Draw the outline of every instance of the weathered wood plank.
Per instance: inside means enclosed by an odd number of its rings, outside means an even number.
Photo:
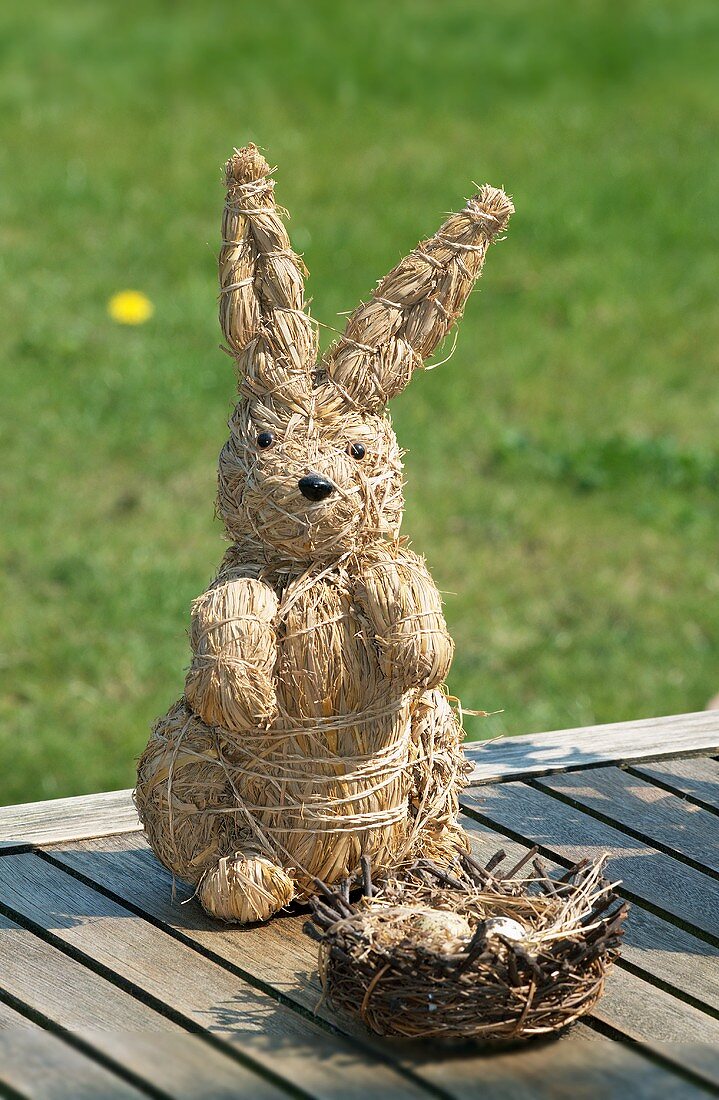
[[[551,1041],[489,1056],[473,1056],[474,1078],[467,1081],[466,1100],[620,1100],[628,1097],[637,1100],[681,1100],[706,1096],[704,1089],[691,1084],[624,1043],[604,1041],[564,1040],[558,1044]],[[444,1064],[450,1070],[454,1059],[446,1058]]]
[[[650,983],[661,983],[670,992],[674,992],[717,1014],[719,1010],[719,951],[682,928],[661,918],[635,902],[625,926],[622,959],[645,976]],[[464,822],[474,850],[486,862],[500,847],[507,852],[508,861],[521,859],[528,850],[528,845],[499,835],[492,826],[465,816]],[[552,873],[562,874],[573,860],[558,856],[554,859],[544,856],[542,860]]]
[[[178,896],[173,902],[171,876],[159,866],[141,836],[83,842],[52,849],[49,854],[52,858],[142,909],[149,917],[216,958],[281,991],[287,997],[334,1020],[350,1034],[363,1034],[354,1022],[319,1002],[320,989],[316,972],[316,948],[302,932],[303,917],[281,917],[263,926],[242,932],[226,929],[210,921],[194,903],[182,905],[192,892],[178,883]],[[451,1061],[432,1055],[429,1051],[384,1044],[377,1040],[378,1047],[402,1059],[404,1065],[456,1097],[466,1096],[478,1072],[476,1058],[453,1057]],[[559,1059],[557,1072],[561,1075],[563,1043],[552,1052],[552,1067]],[[524,1068],[525,1051],[516,1052],[516,1077]],[[612,1009],[608,1012],[614,1027],[621,1031],[621,1014]],[[690,1021],[684,1036],[696,1037],[694,1022]],[[665,994],[665,1004],[673,1011],[678,1002]],[[492,853],[497,850],[500,838],[493,833]],[[581,1026],[574,1031],[575,1036],[586,1036],[586,1028]],[[550,1083],[554,1069],[548,1069]]]
[[[556,857],[574,859],[606,852],[610,855],[607,872],[609,877],[623,880],[623,895],[651,905],[662,917],[719,940],[719,882],[586,813],[567,805],[548,794],[522,783],[510,782],[467,791],[462,798],[462,805],[470,811],[484,815],[488,822],[513,831],[518,838],[539,844]]]
[[[147,1100],[146,1094],[139,1091],[52,1033],[43,1030],[0,1002],[0,1091],[5,1086],[28,1100],[119,1100]]]
[[[604,767],[547,776],[533,781],[540,789],[558,794],[580,808],[592,811],[612,825],[616,825],[663,851],[678,855],[692,862],[698,869],[719,874],[719,821],[716,815],[627,772],[616,767]]]
[[[698,1100],[706,1093],[632,1049],[600,1039],[598,1043],[572,1038],[558,1044],[543,1044],[489,1057],[461,1057],[475,1077],[467,1077],[466,1098],[478,1095],[477,1084],[481,1079],[481,1095],[487,1100],[553,1100],[562,1095],[601,1097],[632,1095],[638,1100]],[[156,1067],[155,1085],[172,1089],[171,1096],[192,1098],[211,1095],[214,1100],[235,1100],[239,1096],[265,1096],[268,1091],[238,1091],[238,1081],[217,1072],[219,1055],[197,1036],[167,1031],[142,1034],[113,1031],[101,1034],[80,1028],[84,1041],[106,1043],[108,1055],[123,1058],[130,1069],[137,1073],[148,1059]],[[58,1100],[58,1094],[45,1085],[55,1071],[68,1073],[67,1059],[58,1067],[57,1040],[0,1001],[0,1065],[3,1057],[2,1029],[13,1029],[4,1039],[18,1050],[14,1028],[30,1030],[33,1045],[45,1062],[39,1081],[29,1082],[28,1064],[23,1064],[23,1090],[31,1100]],[[66,1026],[76,1028],[85,1021],[76,1013],[73,997],[84,992],[72,979],[65,1005]],[[85,1060],[68,1047],[75,1070],[70,1077],[72,1097],[83,1096],[82,1086],[75,1092],[79,1065],[86,1070]],[[62,967],[81,966],[36,938],[36,942],[64,960]],[[68,971],[56,969],[57,986],[64,987]],[[102,1025],[109,1028],[115,1009],[102,1017]],[[90,1093],[92,1100],[113,1094],[103,1088],[103,1092]],[[450,1079],[456,1055],[445,1063]],[[132,1015],[125,1024],[134,1028],[139,1021]],[[61,987],[53,1003],[61,1005],[63,993]],[[52,1049],[46,1059],[44,1053],[47,1038]],[[17,1057],[24,1061],[24,1048],[21,1043]],[[42,989],[42,999],[47,1009],[47,992]],[[46,958],[38,958],[38,966],[45,966]]]
[[[117,834],[136,831],[141,828],[132,799],[132,791],[120,790],[97,794],[0,807],[0,853],[14,851],[33,845],[52,843],[79,838]]]
[[[459,1099],[466,1096],[476,1078],[477,1064],[475,1057],[457,1057],[447,1062],[438,1055],[430,1056],[425,1048],[418,1051],[410,1045],[384,1042],[369,1036],[350,1017],[341,1017],[321,1000],[321,989],[317,973],[317,947],[302,931],[306,916],[281,916],[268,924],[245,930],[230,929],[210,920],[195,903],[184,904],[192,895],[192,890],[181,883],[176,884],[177,895],[173,901],[172,877],[159,865],[141,836],[89,841],[50,849],[48,854],[52,859],[111,892],[120,901],[128,901],[148,917],[221,964],[233,968],[234,972],[276,990],[303,1010],[315,1012],[323,1019],[341,1028],[351,1039],[369,1043],[381,1056],[399,1060],[402,1065],[447,1094]]]
[[[702,712],[498,739],[492,742],[472,742],[464,744],[466,755],[474,765],[470,783],[483,784],[506,778],[522,778],[602,764],[639,761],[693,753],[710,753],[719,750],[719,711]]]
[[[287,1094],[228,1055],[222,1053],[198,1037],[189,1035],[177,1024],[8,918],[0,914],[0,988],[19,1002],[59,1028],[80,1033],[92,1049],[124,1066],[145,1082],[170,1094],[178,1100],[195,1100],[207,1091],[199,1085],[211,1078],[216,1095],[244,1095],[270,1100],[279,1100]],[[171,1057],[157,1057],[161,1049],[171,1053]]]
[[[649,764],[636,764],[629,769],[632,774],[636,774],[661,785],[681,795],[687,796],[697,803],[719,813],[719,762],[711,757],[701,756],[677,759]]]
[[[344,1096],[364,1100],[369,1089],[391,1097],[425,1096],[424,1090],[355,1042],[349,1042],[305,1018],[186,945],[174,940],[140,917],[31,852],[0,858],[0,895],[10,917],[50,936],[52,942],[82,956],[82,961],[100,970],[107,979],[120,978],[135,995],[140,991],[159,1009],[236,1047],[248,1062],[309,1096],[336,1099],[338,1074],[342,1075]]]
[[[689,1068],[714,1085],[719,1081],[719,1053],[716,1036],[719,1022],[692,1005],[686,1004],[627,970],[619,963],[608,978],[605,996],[594,1008],[592,1016],[605,1025],[682,1066]],[[709,986],[709,1003],[716,1006],[719,981],[719,967],[715,956],[703,974],[694,951],[712,950],[701,942],[635,906],[630,910],[621,957],[669,985],[678,978],[678,988],[698,998]],[[497,850],[497,833],[480,821],[468,820],[467,827],[474,853],[485,863]],[[530,850],[526,844],[506,838],[501,845],[509,861],[518,861]],[[542,861],[551,873],[563,873],[565,867],[546,858]]]
[[[4,1030],[19,1029],[28,1029],[39,1033],[42,1029],[36,1023],[25,1017],[0,999],[0,1032]]]
[[[299,1006],[340,1027],[348,1035],[371,1043],[373,1048],[386,1057],[399,1059],[404,1066],[428,1081],[458,1097],[464,1097],[476,1074],[476,1058],[453,1057],[451,1064],[439,1055],[430,1058],[425,1049],[371,1037],[349,1016],[340,1016],[323,1001],[317,970],[317,947],[302,931],[307,915],[283,915],[264,925],[243,930],[233,929],[210,920],[192,899],[192,889],[179,882],[173,884],[171,875],[158,863],[142,836],[90,840],[49,849],[47,855],[54,861],[108,891],[119,900],[138,907],[141,913],[221,963],[236,968],[237,972],[276,990]],[[582,1038],[588,1030],[580,1025],[575,1033]]]
[[[706,1091],[677,1076],[665,1067],[618,1043],[567,1040],[557,1046],[551,1043],[491,1056],[476,1055],[471,1059],[475,1074],[472,1087],[465,1094],[468,1100],[480,1096],[485,1100],[555,1100],[562,1096],[580,1096],[592,1100],[630,1095],[639,1100],[702,1100]],[[5,1049],[12,1050],[12,1063],[20,1062],[20,1077],[4,1083],[24,1086],[21,1092],[31,1100],[112,1100],[116,1097],[138,1100],[141,1094],[126,1086],[125,1092],[116,1092],[106,1086],[115,1080],[82,1056],[68,1046],[63,1050],[61,1041],[8,1010],[18,1020],[8,1020],[7,1027],[14,1030],[2,1031],[4,1005],[0,1007],[0,1085],[4,1077]],[[183,1044],[207,1048],[196,1036],[188,1035],[180,1039],[168,1034],[155,1035],[152,1039],[130,1034],[118,1037],[120,1050],[141,1048],[153,1049],[156,1061],[177,1058]],[[184,1092],[172,1095],[204,1096],[216,1100],[237,1100],[241,1096],[254,1097],[254,1092],[240,1092],[214,1077],[210,1064],[185,1084]],[[18,1040],[16,1027],[27,1035],[38,1055],[27,1064],[27,1041]],[[344,1078],[338,1078],[336,1097],[344,1096]],[[59,1082],[63,1083],[63,1091],[58,1091]],[[11,1073],[19,1067],[11,1064]]]

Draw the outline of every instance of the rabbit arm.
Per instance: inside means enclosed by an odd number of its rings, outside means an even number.
[[[413,687],[432,688],[443,682],[450,668],[454,648],[443,617],[441,598],[423,560],[404,548],[396,548],[393,552],[374,558],[363,568],[356,589],[356,597],[372,624],[380,657],[380,665],[385,675],[403,691]]]
[[[245,729],[269,724],[277,713],[274,678],[277,653],[275,623],[277,600],[274,590],[262,581],[245,576],[221,575],[193,604],[190,637],[193,655],[185,686],[185,695],[193,710],[210,726],[218,725],[227,730],[239,732]]]
[[[375,411],[406,387],[413,373],[434,351],[461,315],[470,292],[481,273],[488,247],[506,225],[515,207],[503,191],[485,184],[466,204],[462,211],[450,215],[435,235],[419,245],[388,274],[383,278],[367,302],[361,304],[349,318],[344,333],[326,354],[323,364],[328,376],[355,405]]]
[[[222,244],[219,256],[220,321],[227,348],[235,359],[243,392],[248,396],[268,397],[291,405],[307,395],[308,375],[316,356],[316,336],[304,299],[304,265],[292,249],[282,218],[283,211],[275,204],[273,179],[267,162],[255,145],[251,144],[233,154],[226,164],[227,195],[222,220]]]

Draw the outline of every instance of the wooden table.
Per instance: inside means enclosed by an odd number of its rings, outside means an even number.
[[[620,891],[633,903],[622,956],[594,1013],[562,1039],[489,1056],[466,1050],[448,1056],[430,1045],[392,1045],[376,1040],[320,1002],[314,943],[302,933],[303,915],[288,915],[251,930],[228,929],[209,923],[184,886],[174,884],[144,843],[128,790],[0,809],[0,1094],[55,1100],[126,1097],[343,1097],[512,1097],[699,1097],[719,1091],[719,715],[718,711],[468,745],[474,766],[473,784],[463,799],[464,823],[478,854],[486,859],[502,846],[514,857],[536,843],[547,863],[562,869],[581,856],[609,852],[609,875],[624,880]]]

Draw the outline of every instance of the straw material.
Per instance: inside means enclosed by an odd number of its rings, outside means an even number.
[[[325,417],[319,405],[311,418],[292,415],[272,402],[240,402],[229,421],[230,436],[220,455],[218,479],[218,512],[232,541],[242,546],[241,555],[248,563],[279,559],[290,573],[313,561],[333,562],[349,549],[356,549],[398,536],[403,511],[401,454],[388,416],[362,416],[348,408],[339,416]],[[297,489],[299,478],[311,472],[329,480],[337,488],[325,501],[309,502]],[[262,432],[272,433],[273,443],[259,454],[256,442]],[[353,458],[347,447],[361,445],[365,453],[361,460]],[[318,402],[325,390],[323,386],[315,395]]]
[[[296,891],[292,878],[272,861],[262,855],[249,852],[234,858],[223,858],[203,877],[198,890],[199,900],[208,913],[223,920],[244,923],[268,920],[280,907],[290,904]]]
[[[360,1019],[369,1030],[384,1035],[418,1039],[505,1041],[543,1035],[563,1029],[589,1011],[603,993],[605,977],[617,955],[628,908],[602,876],[605,858],[579,863],[560,880],[552,880],[536,858],[531,877],[517,877],[521,865],[503,875],[496,869],[506,858],[501,851],[483,868],[465,854],[449,873],[424,860],[405,872],[404,880],[391,879],[373,885],[367,861],[363,868],[363,896],[352,905],[349,892],[357,882],[349,881],[338,892],[321,883],[322,896],[312,900],[314,925],[305,929],[319,941],[319,967],[324,993],[334,1007]]]
[[[421,853],[448,860],[467,845],[455,821],[466,769],[461,750],[462,730],[442,688],[454,650],[443,619],[441,599],[423,562],[399,536],[403,507],[401,455],[384,402],[401,389],[459,316],[493,236],[503,228],[513,207],[504,194],[486,187],[382,281],[371,300],[351,316],[345,333],[318,365],[315,327],[304,302],[304,265],[291,249],[266,161],[252,144],[228,160],[220,258],[220,320],[227,349],[237,366],[239,397],[219,461],[217,509],[232,543],[211,586],[193,603],[190,636],[192,656],[183,699],[158,721],[139,765],[136,802],[152,846],[172,872],[198,885],[198,899],[217,918],[242,922],[264,919],[295,898],[311,896],[318,877],[332,883],[354,873],[363,854],[387,870]]]
[[[312,387],[310,368],[316,356],[317,344],[314,326],[304,308],[304,266],[292,249],[282,218],[283,211],[274,202],[274,182],[269,176],[269,165],[253,144],[233,154],[226,164],[225,177],[227,192],[222,221],[222,244],[219,258],[220,294],[220,321],[227,347],[235,357],[243,391],[248,396],[268,397],[300,411],[306,411]]]
[[[185,696],[190,705],[208,724],[221,726],[230,731],[240,731],[248,726],[266,724],[276,711],[276,703],[273,676],[276,654],[275,632],[273,622],[279,605],[273,589],[257,580],[241,576],[234,577],[229,569],[192,606],[190,641],[194,657],[185,684]]]
[[[451,215],[434,237],[422,243],[380,282],[369,303],[363,304],[353,313],[342,336],[326,357],[324,365],[330,378],[352,395],[363,409],[379,409],[406,387],[414,370],[422,366],[461,315],[468,296],[481,272],[487,250],[494,237],[504,229],[515,208],[503,191],[485,185],[466,205],[462,211]]]

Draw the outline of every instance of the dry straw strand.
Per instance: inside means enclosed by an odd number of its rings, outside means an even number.
[[[315,329],[304,300],[304,266],[291,247],[266,159],[250,144],[228,160],[219,267],[221,328],[238,370],[239,396],[218,466],[218,510],[231,544],[211,585],[193,604],[190,634],[192,654],[183,697],[157,723],[139,764],[136,800],[152,848],[171,871],[197,886],[198,899],[213,916],[235,923],[265,919],[294,899],[311,897],[318,879],[340,882],[371,857],[376,868],[393,869],[420,854],[447,861],[467,847],[457,823],[458,793],[465,781],[461,726],[443,687],[453,653],[439,594],[425,565],[399,535],[403,508],[401,454],[384,404],[433,350],[460,313],[493,238],[504,226],[513,207],[504,194],[486,186],[381,282],[371,302],[360,307],[323,363],[318,363]]]

